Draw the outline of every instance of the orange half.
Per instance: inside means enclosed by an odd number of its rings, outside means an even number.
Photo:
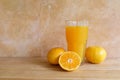
[[[79,68],[79,67],[81,63],[81,59],[77,53],[72,51],[66,51],[68,52],[64,52],[59,58],[59,65],[60,65],[62,69],[69,71],[73,71]]]

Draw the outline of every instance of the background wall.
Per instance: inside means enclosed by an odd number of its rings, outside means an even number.
[[[89,29],[89,33],[88,46],[94,45],[98,45],[102,46],[106,49],[108,53],[108,57],[114,57],[112,58],[118,57],[120,56],[119,51],[120,53],[120,34],[119,36],[120,30],[120,4],[120,0],[0,0],[0,57],[31,57],[40,56],[45,57],[49,49],[53,47],[62,47],[66,49],[65,30],[65,20],[81,20],[86,19],[90,22]]]

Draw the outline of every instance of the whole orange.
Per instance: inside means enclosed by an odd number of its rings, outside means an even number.
[[[49,63],[54,64],[58,64],[58,61],[61,54],[63,54],[64,50],[63,48],[57,47],[55,48],[53,48],[48,52],[47,57]]]
[[[88,47],[86,50],[85,56],[87,60],[88,61],[92,63],[96,63],[95,64],[103,62],[105,59],[107,54],[104,48],[97,46],[90,46],[92,47]]]

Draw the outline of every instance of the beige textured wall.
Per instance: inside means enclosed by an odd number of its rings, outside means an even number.
[[[62,47],[66,49],[65,30],[65,20],[79,20],[86,19],[90,22],[89,29],[89,35],[88,46],[93,45],[98,45],[102,46],[106,49],[108,53],[108,57],[120,57],[119,51],[120,52],[119,46],[120,48],[120,34],[119,36],[120,30],[120,4],[120,0],[0,0],[0,57],[29,57],[42,56],[42,57],[46,56],[48,50],[53,47]]]

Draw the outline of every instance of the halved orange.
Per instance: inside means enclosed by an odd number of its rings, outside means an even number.
[[[59,58],[59,64],[61,67],[63,69],[67,71],[73,71],[79,68],[79,67],[81,63],[81,59],[77,53],[72,51],[66,51],[68,52],[64,52]]]

